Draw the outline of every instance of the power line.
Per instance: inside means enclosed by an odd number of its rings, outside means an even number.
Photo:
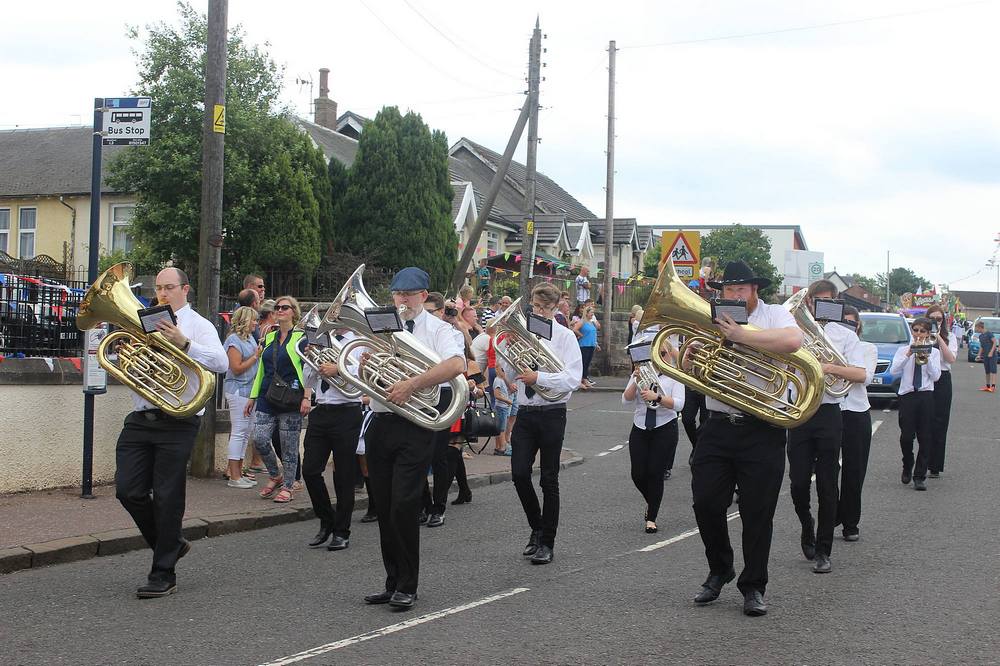
[[[973,0],[973,1],[946,6],[853,19],[791,27],[758,32],[742,33],[721,36],[628,46],[621,46],[620,49],[639,49],[676,46],[727,40],[740,39],[796,32],[822,29],[918,15],[961,8],[995,2],[995,0]]]
[[[414,12],[419,18],[436,32],[449,43],[461,52],[471,59],[490,70],[513,79],[520,81],[525,77],[510,74],[510,73],[499,69],[484,61],[460,45],[429,20],[415,7],[408,0],[404,0],[404,2],[410,10]]]

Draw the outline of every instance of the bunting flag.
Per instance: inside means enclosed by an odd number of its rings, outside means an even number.
[[[572,282],[569,280],[565,280],[565,286],[567,289],[571,286]]]
[[[617,285],[617,290],[619,294],[623,294],[625,289],[625,285],[621,284]]]
[[[464,244],[461,242],[458,243],[458,248],[461,249],[464,247]]]
[[[510,253],[506,252],[505,252],[503,256],[505,261],[509,261],[510,257]]]
[[[512,275],[515,277],[519,276],[520,273],[516,271],[512,271]]]
[[[497,252],[494,250],[488,250],[488,253],[487,253],[489,257],[493,257],[496,256]]]
[[[553,279],[549,276],[546,276],[545,279],[547,282],[551,282],[552,280]]]
[[[516,263],[520,263],[522,259],[522,255],[521,254],[517,254],[516,256],[515,254],[515,261]]]

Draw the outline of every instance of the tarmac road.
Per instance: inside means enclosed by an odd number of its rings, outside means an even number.
[[[1000,548],[996,477],[1000,464],[997,396],[974,390],[982,383],[981,366],[961,362],[954,369],[955,394],[946,470],[923,494],[900,484],[897,413],[873,410],[873,421],[881,422],[873,440],[859,543],[834,542],[832,575],[815,575],[799,551],[799,527],[785,485],[775,519],[766,618],[747,618],[741,614],[742,597],[732,583],[713,606],[695,607],[691,600],[708,572],[692,513],[687,456],[690,448],[682,433],[673,478],[667,482],[657,535],[643,533],[642,502],[628,477],[628,448],[612,449],[625,441],[631,420],[616,393],[580,393],[572,399],[566,444],[588,460],[561,473],[562,512],[553,565],[533,567],[519,556],[529,533],[511,483],[475,489],[473,504],[448,508],[444,527],[422,530],[422,567],[418,606],[405,614],[362,604],[361,596],[380,589],[383,577],[375,526],[354,523],[350,549],[336,554],[304,548],[316,523],[301,523],[198,541],[178,570],[179,593],[161,600],[137,600],[133,594],[149,564],[148,550],[0,576],[0,593],[5,609],[0,635],[0,664],[570,664],[715,663],[818,664],[987,664],[1000,662],[1000,573],[995,565]],[[738,515],[729,523],[740,564]]]

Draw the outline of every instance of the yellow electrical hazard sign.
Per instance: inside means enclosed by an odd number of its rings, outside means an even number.
[[[213,118],[213,131],[217,133],[225,133],[226,128],[225,105],[216,104],[214,105]]]
[[[534,233],[534,222],[533,218],[527,218],[525,221],[525,234],[530,235]]]

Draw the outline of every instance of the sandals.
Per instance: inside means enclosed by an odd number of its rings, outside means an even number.
[[[272,501],[276,503],[286,503],[290,502],[293,498],[293,494],[290,490],[286,488],[282,488],[278,493],[273,499]]]
[[[658,529],[655,522],[647,520],[646,522],[645,531],[647,534],[651,534],[656,533]]]
[[[267,484],[265,484],[259,493],[259,496],[263,499],[270,499],[276,492],[283,481],[283,477],[279,477],[275,479],[269,479]]]

